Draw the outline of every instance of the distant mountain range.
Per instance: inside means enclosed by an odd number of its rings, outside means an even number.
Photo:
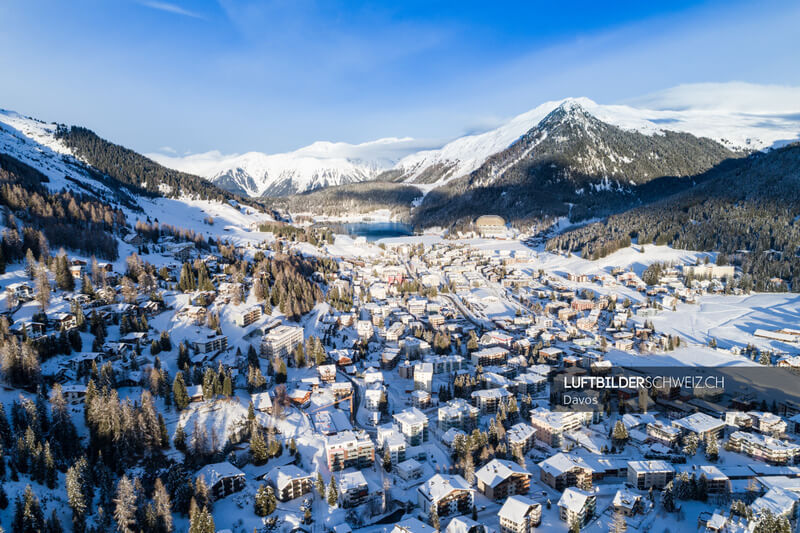
[[[793,115],[763,114],[703,109],[661,110],[619,105],[600,105],[586,98],[570,98],[565,100],[548,102],[514,118],[497,128],[487,132],[458,138],[438,148],[419,150],[420,143],[408,138],[390,138],[359,144],[318,142],[293,152],[269,155],[258,152],[227,156],[214,152],[179,157],[160,154],[147,154],[151,158],[165,166],[204,177],[223,188],[236,193],[251,196],[286,196],[326,187],[372,180],[412,183],[427,191],[478,170],[492,156],[508,149],[560,107],[579,108],[595,119],[628,132],[637,132],[648,136],[663,135],[667,132],[685,133],[713,140],[729,150],[739,152],[775,147],[800,138],[800,117]]]
[[[656,201],[697,185],[751,153],[779,147],[800,138],[800,113],[759,113],[697,109],[665,110],[616,105],[600,105],[586,98],[570,98],[541,105],[488,132],[462,137],[435,149],[423,149],[427,143],[408,138],[390,138],[359,144],[319,142],[291,153],[271,155],[254,152],[226,157],[216,152],[180,157],[152,154],[147,157],[103,139],[85,128],[46,123],[8,111],[0,111],[0,151],[36,168],[50,178],[50,187],[110,192],[120,203],[133,204],[137,195],[207,198],[244,201],[301,213],[347,216],[384,210],[419,227],[460,225],[488,212],[518,222],[564,216],[576,221],[602,217]]]

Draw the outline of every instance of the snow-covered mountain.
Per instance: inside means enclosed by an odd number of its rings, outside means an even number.
[[[519,115],[498,128],[484,133],[459,138],[438,149],[416,153],[405,157],[394,167],[402,180],[411,183],[439,185],[477,170],[491,156],[507,148],[539,124],[542,120],[559,107],[576,105],[598,120],[625,130],[639,132],[647,135],[662,134],[667,131],[689,133],[695,136],[710,138],[734,151],[757,150],[779,146],[791,141],[800,139],[800,114],[752,113],[709,108],[697,109],[650,109],[625,105],[601,105],[587,98],[568,98],[563,100],[547,102],[526,113]]]
[[[560,106],[575,104],[598,120],[625,130],[651,135],[680,132],[713,139],[732,151],[762,150],[800,139],[800,104],[794,105],[790,99],[770,104],[745,104],[738,98],[735,105],[726,105],[728,85],[705,87],[699,96],[683,90],[679,100],[673,93],[661,106],[658,99],[646,98],[633,105],[601,105],[587,98],[570,98],[544,103],[488,132],[460,137],[434,149],[419,149],[424,143],[407,138],[389,138],[361,144],[318,142],[293,152],[269,155],[257,151],[228,156],[215,152],[178,157],[161,154],[147,155],[165,166],[205,177],[226,190],[252,196],[280,196],[335,185],[378,179],[412,183],[429,190],[477,170],[492,156],[508,148]],[[707,96],[715,91],[722,91],[718,104]]]
[[[158,154],[147,154],[154,160],[165,166],[204,177],[223,188],[240,194],[252,196],[283,196],[335,185],[341,185],[373,179],[380,173],[393,167],[401,156],[418,147],[418,142],[408,138],[389,138],[360,144],[318,142],[293,152],[270,155],[258,152],[251,152],[227,156],[215,151],[182,157],[175,157]]]

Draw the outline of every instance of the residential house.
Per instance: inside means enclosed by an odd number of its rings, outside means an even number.
[[[569,487],[564,490],[558,503],[560,519],[568,524],[578,523],[580,527],[587,525],[594,515],[596,504],[596,496],[589,492],[573,487]]]
[[[474,504],[474,489],[459,475],[436,474],[418,487],[418,502],[422,513],[427,517],[431,512],[431,507],[436,506],[439,518],[455,515],[467,514],[471,511]]]
[[[533,533],[541,523],[542,509],[542,504],[534,501],[525,496],[519,495],[512,495],[506,500],[498,513],[500,521],[501,533]]]
[[[299,497],[304,494],[309,493],[312,489],[312,475],[292,464],[277,466],[268,473],[266,478],[269,484],[274,488],[277,499],[281,501],[288,501]]]
[[[499,500],[515,494],[527,494],[530,487],[531,473],[515,462],[494,458],[475,473],[477,481],[477,487],[488,499]]]
[[[246,483],[246,474],[227,461],[219,463],[211,464],[205,466],[197,472],[195,478],[203,477],[210,491],[211,496],[215,500],[221,499],[235,492],[242,490]]]

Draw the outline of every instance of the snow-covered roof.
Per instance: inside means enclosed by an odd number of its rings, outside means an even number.
[[[475,474],[478,480],[491,487],[495,487],[510,477],[515,474],[530,475],[530,472],[516,463],[511,461],[498,459],[495,458],[478,470]]]
[[[358,471],[351,471],[349,472],[343,472],[338,475],[338,482],[339,490],[343,493],[360,488],[367,484],[367,481],[362,472]]]
[[[435,533],[436,531],[433,527],[423,522],[416,518],[409,518],[396,523],[391,533]]]
[[[231,477],[245,476],[244,472],[226,461],[219,463],[206,465],[198,471],[194,478],[197,478],[203,476],[208,486],[212,487],[222,480]]]
[[[393,417],[400,425],[408,425],[423,424],[427,422],[427,416],[421,411],[415,407],[411,407],[393,415]]]
[[[525,517],[530,511],[532,507],[540,506],[542,505],[522,495],[513,495],[508,497],[498,513],[498,517],[507,519],[516,524],[522,523]]]
[[[800,501],[800,495],[794,493],[780,488],[773,488],[757,499],[751,504],[751,508],[756,516],[767,510],[771,511],[775,516],[785,515],[791,512],[797,502]]]
[[[567,454],[560,452],[551,456],[539,463],[539,467],[545,472],[555,477],[557,477],[577,467],[584,469],[593,470],[581,457]]]
[[[648,460],[646,461],[629,461],[627,464],[629,469],[633,470],[637,474],[641,473],[656,472],[674,472],[673,466],[664,460]]]
[[[636,493],[628,487],[623,487],[617,491],[613,499],[612,504],[615,507],[620,507],[632,510],[636,503],[641,500],[641,495]]]
[[[253,403],[254,409],[259,410],[263,410],[268,409],[272,407],[272,401],[270,396],[268,392],[259,392],[261,393],[256,393],[251,396],[251,399]]]
[[[445,533],[468,533],[481,530],[484,526],[480,523],[473,520],[469,517],[465,516],[458,516],[451,520],[445,529]],[[473,529],[478,528],[480,529]]]
[[[419,486],[418,491],[431,502],[437,502],[446,497],[454,491],[474,491],[464,478],[459,475],[449,475],[437,474]]]
[[[562,507],[579,514],[586,504],[587,500],[593,495],[586,491],[573,487],[569,487],[564,490],[558,503],[558,507]]]
[[[268,473],[267,478],[274,483],[278,491],[281,491],[294,480],[309,477],[310,475],[295,465],[289,463],[288,465],[278,466],[274,468]]]
[[[724,422],[721,420],[703,413],[697,412],[672,422],[673,426],[677,427],[696,433],[700,434],[715,430],[721,427],[724,427]]]

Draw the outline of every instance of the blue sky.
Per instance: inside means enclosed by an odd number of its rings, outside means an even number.
[[[761,84],[800,85],[797,51],[800,47],[800,3],[779,1],[643,2],[439,2],[431,1],[381,2],[285,0],[280,1],[96,0],[6,0],[0,3],[0,73],[0,106],[43,119],[85,125],[107,138],[143,152],[174,150],[181,154],[208,150],[281,152],[322,140],[362,142],[382,137],[412,137],[437,141],[489,128],[546,100],[585,95],[601,103],[622,102],[684,83],[743,81]]]

